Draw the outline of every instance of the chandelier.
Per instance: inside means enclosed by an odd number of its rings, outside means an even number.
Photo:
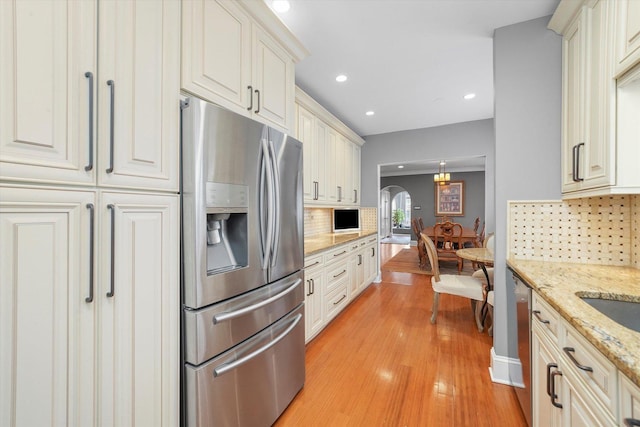
[[[434,175],[434,182],[443,185],[449,184],[450,180],[450,173],[445,172],[445,167],[446,163],[443,159],[439,164],[439,172],[435,174]]]

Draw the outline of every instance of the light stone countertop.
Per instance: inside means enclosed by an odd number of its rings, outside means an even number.
[[[359,232],[343,233],[330,233],[318,234],[310,236],[305,236],[304,241],[304,254],[307,256],[329,249],[334,246],[336,246],[376,234],[378,230],[364,230]]]
[[[627,328],[610,319],[583,301],[580,297],[598,297],[635,302],[640,302],[640,270],[630,267],[611,266],[509,259],[506,264],[525,281],[569,323],[612,362],[616,367],[640,387],[640,333]]]

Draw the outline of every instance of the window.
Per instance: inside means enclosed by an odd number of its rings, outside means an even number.
[[[397,194],[392,201],[392,219],[394,227],[399,228],[411,228],[411,197],[408,192],[404,191]]]

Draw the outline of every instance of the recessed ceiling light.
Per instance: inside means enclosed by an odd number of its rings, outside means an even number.
[[[367,111],[365,114],[368,116],[372,116],[376,113],[373,111]]]
[[[398,165],[399,170],[400,169],[404,168],[404,165]]]
[[[469,100],[475,98],[476,94],[474,93],[468,93],[470,94],[466,94],[464,97],[465,100]]]
[[[347,80],[347,76],[342,74],[336,77],[336,81],[339,82],[345,82]]]
[[[272,3],[272,7],[276,12],[283,13],[287,12],[290,8],[290,4],[288,0],[274,0]]]

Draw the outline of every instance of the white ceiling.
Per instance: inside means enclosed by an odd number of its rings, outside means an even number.
[[[427,160],[423,161],[415,161],[399,163],[380,165],[380,177],[389,176],[411,175],[422,174],[432,174],[439,171],[439,160]],[[474,156],[476,157],[452,158],[445,159],[445,172],[460,172],[485,171],[485,156]]]
[[[493,77],[492,38],[494,29],[552,14],[559,0],[290,0],[290,11],[278,15],[312,54],[296,65],[296,84],[358,134],[364,136],[489,118],[493,117]],[[336,83],[335,77],[342,73],[348,76],[346,83]],[[466,93],[475,93],[476,97],[468,102],[462,98]],[[374,116],[365,116],[367,110],[376,111]]]

